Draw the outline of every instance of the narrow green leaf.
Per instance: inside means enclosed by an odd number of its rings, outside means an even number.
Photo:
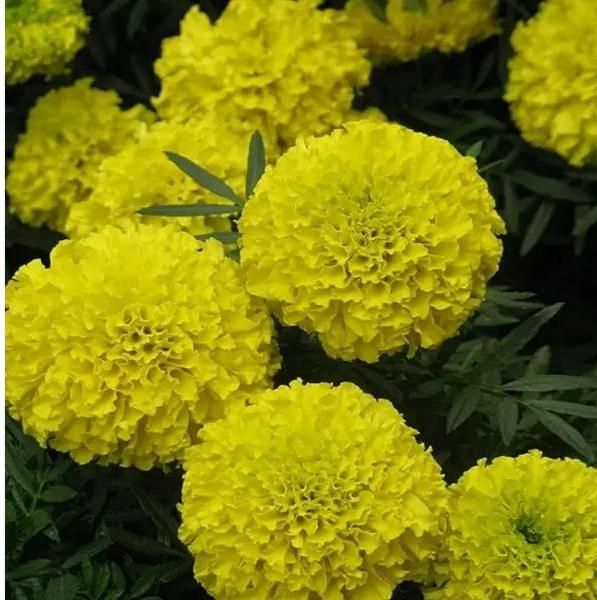
[[[555,207],[555,204],[551,201],[543,201],[535,213],[525,233],[521,247],[520,253],[523,256],[527,255],[536,245],[545,231],[552,218]]]
[[[249,150],[247,161],[247,166],[245,190],[246,200],[251,196],[256,185],[265,171],[266,163],[265,149],[263,141],[259,131],[255,131],[250,139]]]
[[[111,527],[107,529],[108,534],[113,541],[134,552],[148,556],[157,556],[170,555],[181,556],[182,552],[166,546],[149,537],[141,536],[120,528]]]
[[[112,545],[112,540],[106,537],[104,538],[100,538],[80,548],[62,564],[63,568],[68,569],[80,563],[87,561],[103,551]]]
[[[548,374],[546,375],[532,375],[526,376],[501,386],[505,391],[525,392],[545,392],[567,390],[590,389],[597,389],[597,379],[589,377]]]
[[[230,205],[208,204],[197,204],[195,205],[157,205],[144,208],[137,211],[140,214],[150,216],[172,216],[176,217],[201,216],[221,214],[229,214],[238,212],[238,207]]]
[[[25,579],[31,577],[39,577],[39,576],[53,571],[52,561],[48,559],[35,559],[21,564],[11,571],[6,574],[7,579],[12,580]]]
[[[542,375],[548,373],[549,367],[551,360],[551,350],[549,346],[541,346],[533,355],[527,366],[525,376],[538,375]]]
[[[519,410],[517,402],[510,398],[502,398],[497,405],[497,418],[501,436],[505,446],[509,446],[517,430],[519,414]]]
[[[465,422],[475,411],[478,406],[481,399],[481,393],[479,389],[474,387],[466,387],[457,395],[452,405],[447,418],[446,429],[447,433],[452,432]]]
[[[165,153],[169,160],[201,186],[215,194],[231,201],[238,207],[242,206],[242,201],[228,185],[220,179],[207,171],[189,159],[174,152],[166,151]]]
[[[130,11],[129,14],[126,30],[127,37],[131,40],[139,30],[143,22],[143,20],[148,9],[148,5],[147,0],[137,0],[137,1]]]
[[[524,403],[530,406],[552,412],[580,417],[588,419],[597,419],[597,406],[592,406],[570,402],[547,399],[542,400],[529,400]]]
[[[46,598],[54,600],[74,600],[77,596],[80,587],[79,580],[73,574],[65,574],[49,581],[46,590]]]
[[[388,0],[365,0],[365,2],[374,17],[382,22],[387,23],[387,6]]]
[[[34,483],[31,474],[15,454],[14,448],[9,444],[7,444],[6,449],[5,464],[8,476],[13,478],[29,496],[33,497],[35,495],[34,488]]]
[[[540,196],[560,200],[564,200],[579,203],[591,203],[595,200],[590,194],[583,190],[562,182],[558,179],[536,175],[525,171],[519,171],[511,175],[510,179],[516,183]]]
[[[465,156],[469,156],[474,158],[477,159],[483,147],[484,142],[483,140],[479,140],[473,144],[466,150],[465,155]]]
[[[41,496],[41,500],[48,503],[57,503],[64,502],[70,500],[76,496],[77,492],[71,488],[67,486],[63,485],[53,485],[42,492]]]
[[[535,412],[539,421],[544,427],[578,452],[590,461],[594,462],[594,452],[579,431],[574,428],[563,419],[552,413],[541,410],[535,409]]]
[[[215,239],[225,244],[229,244],[236,243],[241,235],[237,232],[215,232],[208,234],[203,234],[195,236],[199,240],[204,241],[210,239]]]
[[[575,222],[573,231],[573,235],[579,237],[583,236],[595,225],[597,225],[597,205],[587,210],[581,210],[586,208],[584,207],[577,207],[577,210],[575,214]]]
[[[504,209],[504,216],[508,226],[509,231],[514,234],[518,234],[520,229],[520,205],[516,193],[515,188],[508,179],[504,178],[503,183]]]
[[[403,0],[403,9],[407,11],[416,12],[426,13],[428,9],[428,5],[427,0]]]
[[[178,541],[178,524],[176,520],[165,507],[155,500],[142,489],[134,485],[132,489],[142,509],[153,522],[159,530],[161,529],[168,534],[169,538],[173,541]]]

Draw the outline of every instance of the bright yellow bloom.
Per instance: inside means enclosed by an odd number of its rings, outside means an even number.
[[[223,245],[213,240],[203,244],[190,235],[168,227],[141,225],[125,230],[108,226],[100,232],[75,241],[63,241],[53,250],[49,269],[37,260],[21,268],[7,287],[6,343],[7,361],[6,396],[11,416],[22,421],[25,432],[56,449],[68,453],[80,464],[99,457],[100,462],[135,466],[145,469],[180,458],[186,446],[193,441],[199,424],[221,416],[232,405],[243,402],[248,394],[267,387],[277,364],[272,322],[263,303],[247,295],[239,265],[224,256]]]
[[[523,138],[532,145],[554,151],[574,166],[597,164],[597,2],[584,0],[545,0],[534,18],[518,24],[511,38],[514,54],[509,63],[509,77],[505,97],[510,104],[511,112]]]
[[[451,487],[449,519],[450,525],[444,542],[443,559],[436,564],[437,580],[445,585],[424,595],[429,600],[590,600],[597,598],[597,470],[572,459],[555,460],[543,457],[536,450],[516,458],[502,457],[496,459],[489,466],[484,459],[464,474],[457,484]]]
[[[209,192],[186,175],[165,156],[164,151],[172,151],[185,156],[228,183],[241,197],[244,192],[248,138],[234,134],[215,118],[185,123],[158,122],[149,127],[148,133],[136,143],[129,144],[119,153],[105,160],[99,168],[98,176],[89,199],[72,207],[65,229],[69,236],[79,236],[101,228],[106,224],[121,225],[142,221],[150,223],[168,222],[196,234],[229,230],[230,222],[226,216],[160,218],[152,217],[142,217],[135,213],[138,209],[152,205],[167,204],[201,204],[205,203],[226,204],[230,202]]]
[[[278,160],[276,166],[268,168],[246,206],[238,226],[242,234],[241,262],[246,269],[249,292],[267,299],[280,319],[287,325],[295,325],[317,334],[330,357],[376,361],[380,354],[405,348],[433,347],[457,332],[458,328],[484,298],[487,280],[496,272],[501,255],[501,241],[495,236],[505,230],[502,221],[494,210],[494,202],[471,157],[463,157],[448,142],[409,130],[398,125],[364,121],[353,122],[327,136],[301,141]]]
[[[46,224],[51,228],[62,232],[70,209],[75,204],[88,198],[96,182],[101,162],[107,157],[117,152],[145,131],[147,122],[152,120],[152,113],[140,105],[123,111],[119,107],[119,98],[115,92],[91,88],[91,79],[78,80],[73,86],[51,91],[39,100],[29,114],[26,130],[17,143],[6,184],[10,199],[9,210],[24,222],[36,226]]]
[[[378,401],[349,382],[336,387],[326,383],[306,385],[296,381],[287,386],[252,396],[252,405],[234,410],[223,420],[206,426],[200,433],[200,443],[188,450],[184,460],[185,474],[181,503],[182,523],[179,535],[195,557],[195,576],[216,599],[232,600],[307,600],[315,597],[330,600],[389,600],[394,587],[402,580],[419,577],[433,557],[444,523],[447,493],[439,468],[431,454],[415,441],[414,432],[387,400]]]
[[[428,51],[437,50],[444,53],[461,52],[470,45],[497,33],[499,28],[496,20],[497,0],[427,0],[427,12],[405,9],[403,0],[389,0],[387,7],[387,24],[374,17],[365,0],[349,0],[346,11],[350,18],[357,41],[360,46],[368,50],[372,58],[378,62],[397,60],[404,61],[411,60]]]
[[[318,11],[308,2],[296,2],[292,0],[232,0],[215,25],[210,24],[208,17],[195,7],[191,8],[182,22],[180,36],[164,40],[161,58],[155,63],[162,85],[160,96],[154,101],[161,118],[183,120],[215,111],[245,134],[257,129],[275,144],[268,151],[271,157],[292,143],[299,134],[322,134],[343,122],[351,106],[355,87],[367,85],[371,65],[356,46],[343,15],[335,11]]]
[[[90,22],[83,10],[81,0],[6,0],[6,77],[8,85],[22,83],[34,75],[44,75],[48,78],[65,73],[67,65],[82,46]]]

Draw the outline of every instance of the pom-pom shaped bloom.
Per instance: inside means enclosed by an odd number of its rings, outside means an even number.
[[[443,558],[435,567],[444,586],[425,595],[430,600],[588,600],[597,597],[597,470],[572,459],[555,460],[543,457],[536,450],[516,458],[500,457],[488,465],[484,460],[464,474],[451,489],[449,516],[450,523],[442,552]]]
[[[199,204],[203,203],[226,204],[226,200],[209,192],[186,175],[165,156],[164,151],[171,151],[185,156],[228,183],[240,196],[243,192],[248,138],[234,134],[216,119],[204,119],[185,123],[158,122],[149,127],[148,133],[136,143],[129,144],[119,153],[104,160],[99,169],[98,177],[89,199],[72,207],[65,228],[70,237],[79,236],[100,228],[107,224],[124,225],[128,223],[144,221],[152,223],[163,222],[173,223],[195,234],[229,230],[230,222],[226,216],[159,218],[141,216],[135,212],[141,208],[153,205],[176,204]]]
[[[208,425],[200,432],[200,443],[187,451],[181,509],[182,521],[180,536],[195,557],[195,576],[215,598],[228,600],[255,599],[281,600],[314,598],[366,600],[390,598],[393,587],[406,578],[417,578],[433,555],[444,523],[447,492],[437,463],[414,438],[413,432],[387,400],[378,401],[352,384],[304,384],[297,382],[253,396],[252,405],[232,411],[224,420]]]
[[[268,300],[283,322],[317,334],[327,352],[334,357],[375,361],[380,354],[404,348],[432,347],[453,334],[484,297],[488,278],[496,271],[501,255],[501,242],[495,235],[505,231],[484,181],[478,174],[474,159],[461,156],[448,142],[409,130],[398,125],[360,120],[328,135],[299,142],[266,171],[244,210],[239,225],[242,235],[241,259],[247,271],[249,291]]]
[[[597,3],[584,0],[545,0],[536,16],[527,22],[519,22],[511,38],[514,54],[509,63],[509,77],[505,98],[510,104],[511,113],[525,140],[533,145],[554,151],[573,165],[597,164],[597,42]]]
[[[89,20],[83,10],[81,0],[7,0],[6,5],[6,78],[8,84],[17,84],[25,81],[34,75],[40,74],[49,77],[64,73],[67,65],[82,46],[88,29]]]
[[[297,2],[293,0],[232,0],[214,26],[196,7],[191,8],[182,22],[180,35],[164,41],[161,57],[155,65],[162,84],[161,93],[154,103],[161,117],[168,119],[184,119],[216,111],[245,133],[258,129],[282,148],[293,143],[298,134],[320,134],[343,122],[353,100],[354,88],[368,83],[370,65],[356,45],[344,17],[336,11],[320,11],[315,9],[312,2]],[[276,146],[267,149],[273,155]]]
[[[427,9],[423,11],[406,8],[404,0],[389,0],[386,10],[387,23],[373,16],[366,0],[349,0],[345,10],[350,18],[356,40],[361,47],[367,49],[372,59],[379,62],[396,60],[405,61],[411,60],[428,51],[437,50],[444,53],[461,52],[470,45],[497,33],[498,29],[496,16],[498,0],[427,0]]]
[[[29,114],[26,130],[17,143],[6,184],[10,199],[10,211],[18,216],[23,222],[36,226],[43,224],[62,232],[70,209],[75,203],[87,200],[97,179],[100,164],[105,158],[119,151],[134,138],[145,131],[147,122],[152,120],[152,113],[140,105],[127,110],[121,110],[118,105],[119,99],[116,93],[91,88],[91,79],[81,79],[71,86],[51,91],[39,100]]]
[[[239,265],[224,256],[223,245],[213,240],[202,244],[189,234],[161,226],[140,225],[126,230],[110,227],[80,240],[60,242],[51,254],[51,266],[46,269],[38,259],[21,268],[7,287],[7,399],[11,415],[23,422],[24,430],[41,442],[68,453],[80,464],[98,457],[102,463],[133,465],[144,469],[179,458],[194,436],[199,424],[221,416],[232,404],[244,402],[247,394],[266,387],[276,364],[272,322],[262,302],[247,295]]]

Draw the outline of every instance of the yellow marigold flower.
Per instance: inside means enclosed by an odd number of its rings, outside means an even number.
[[[34,75],[42,74],[48,78],[65,73],[67,65],[82,46],[90,22],[83,10],[81,0],[7,0],[6,5],[6,77],[8,85],[22,83]]]
[[[464,474],[457,484],[451,487],[449,517],[450,525],[444,541],[443,558],[435,567],[443,586],[424,595],[430,600],[588,600],[597,598],[597,470],[572,459],[555,460],[544,457],[536,450],[516,458],[500,457],[488,465],[484,459]]]
[[[387,7],[387,24],[381,21],[373,15],[365,0],[349,0],[346,11],[351,20],[357,41],[360,46],[367,49],[372,58],[377,62],[397,60],[406,61],[411,60],[428,51],[437,50],[444,53],[461,52],[470,45],[497,33],[498,29],[496,16],[498,0],[427,0],[427,11],[410,10],[404,7],[404,0],[389,0]]]
[[[155,224],[161,222],[175,223],[180,227],[195,234],[229,230],[230,222],[226,216],[161,218],[143,217],[135,213],[138,209],[152,205],[169,204],[198,204],[205,203],[226,204],[227,201],[209,192],[186,175],[167,158],[163,151],[172,151],[185,156],[228,183],[241,197],[244,192],[244,183],[248,138],[235,134],[214,118],[184,123],[157,122],[151,126],[148,131],[137,143],[129,144],[119,153],[104,160],[100,167],[96,183],[89,199],[72,207],[65,228],[70,237],[81,236],[109,224],[120,225],[143,221]]]
[[[141,225],[126,230],[109,226],[81,240],[63,241],[52,251],[50,267],[46,269],[38,259],[21,268],[7,287],[6,343],[7,357],[7,400],[11,416],[22,421],[25,432],[56,449],[68,453],[80,464],[99,457],[100,461],[145,469],[180,458],[185,447],[194,439],[199,424],[221,416],[231,405],[244,402],[246,395],[267,386],[277,364],[272,323],[264,305],[247,294],[239,265],[224,256],[223,245],[213,240],[203,244],[190,235],[164,226]]]
[[[91,79],[78,80],[73,86],[51,91],[36,102],[28,117],[26,130],[17,143],[6,183],[10,199],[9,210],[24,222],[36,226],[46,224],[51,228],[62,232],[70,209],[75,204],[88,198],[96,182],[101,162],[107,157],[119,151],[134,138],[145,131],[146,123],[152,120],[152,113],[140,105],[127,110],[121,110],[118,105],[119,99],[115,92],[91,88]]]
[[[528,21],[518,23],[510,41],[515,52],[509,63],[509,77],[505,97],[510,104],[511,113],[524,139],[532,145],[554,151],[574,166],[597,164],[597,44],[597,3],[584,0],[545,0],[536,16]]]
[[[387,400],[378,401],[352,384],[304,384],[299,381],[253,396],[252,405],[234,410],[223,420],[206,426],[200,433],[200,443],[186,451],[180,536],[195,557],[195,576],[215,598],[230,600],[307,600],[311,598],[367,600],[389,600],[394,587],[403,580],[418,577],[434,554],[444,523],[447,494],[439,467],[431,455],[415,440],[414,432]]]
[[[257,129],[283,148],[293,143],[298,134],[321,134],[342,123],[351,106],[355,87],[367,85],[371,65],[356,46],[344,16],[336,11],[319,11],[309,2],[296,2],[292,0],[232,0],[214,26],[195,6],[191,8],[182,22],[180,36],[164,40],[161,57],[156,63],[156,71],[162,82],[161,92],[154,105],[163,119],[183,119],[216,111],[246,134]],[[272,155],[276,153],[276,147],[268,148]]]
[[[458,328],[484,298],[487,280],[496,272],[501,255],[501,242],[495,235],[504,232],[504,225],[494,209],[494,202],[471,157],[463,157],[448,142],[403,128],[399,125],[363,121],[351,123],[327,136],[300,141],[263,174],[240,219],[241,255],[251,293],[266,299],[283,322],[317,334],[329,356],[375,362],[381,353],[434,346],[457,332]]]

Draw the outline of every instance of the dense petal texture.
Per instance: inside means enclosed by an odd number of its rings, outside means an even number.
[[[496,272],[501,255],[501,241],[495,236],[505,229],[495,210],[493,201],[472,157],[462,157],[448,142],[408,130],[398,125],[364,121],[353,122],[327,136],[300,141],[264,173],[238,224],[242,235],[241,261],[246,269],[249,291],[267,300],[283,322],[318,334],[327,353],[334,357],[375,361],[380,353],[434,346],[453,334],[484,298],[487,280]]]
[[[234,134],[216,119],[204,119],[185,123],[158,122],[152,125],[146,134],[136,143],[129,144],[119,153],[105,160],[99,168],[98,176],[89,199],[72,207],[65,229],[69,236],[79,236],[100,228],[107,224],[120,225],[143,221],[156,223],[161,220],[178,226],[195,234],[227,230],[231,227],[227,216],[151,218],[135,214],[138,209],[152,205],[175,204],[225,204],[229,202],[207,191],[167,159],[164,151],[171,151],[185,156],[228,183],[241,196],[243,191],[248,138]]]
[[[271,319],[262,303],[247,294],[238,264],[224,256],[222,244],[213,240],[203,244],[188,234],[162,226],[141,225],[127,230],[109,227],[78,241],[63,241],[53,250],[49,269],[36,260],[21,268],[7,287],[6,343],[7,359],[7,400],[11,416],[22,421],[25,431],[42,443],[70,454],[80,464],[97,457],[103,462],[146,468],[180,458],[201,423],[221,416],[232,404],[244,402],[247,394],[266,387],[277,364]]]
[[[151,112],[139,105],[124,111],[119,108],[119,99],[116,93],[92,88],[90,79],[81,79],[71,86],[51,91],[39,100],[29,114],[25,133],[19,138],[6,182],[10,199],[9,210],[24,222],[36,226],[47,224],[50,228],[63,231],[70,208],[76,203],[84,201],[89,197],[97,179],[100,165],[105,158],[120,151],[127,144],[146,131],[147,124],[153,117]]]
[[[505,98],[509,102],[513,118],[520,129],[522,137],[532,145],[554,151],[573,165],[578,166],[597,163],[597,3],[585,0],[544,0],[536,17],[518,24],[511,39],[514,54],[509,63],[509,77]]]
[[[191,8],[181,24],[181,35],[164,41],[161,57],[155,65],[162,84],[161,93],[154,103],[159,113],[165,119],[184,119],[216,111],[245,133],[258,129],[274,144],[267,150],[271,155],[293,142],[298,134],[317,134],[326,132],[343,121],[351,106],[355,87],[367,85],[370,65],[356,45],[342,15],[335,11],[320,11],[315,9],[312,2],[296,2],[292,0],[232,0],[214,26],[196,7]]]
[[[433,556],[445,520],[446,492],[438,464],[415,439],[412,431],[388,401],[378,401],[352,384],[304,384],[298,382],[253,396],[251,406],[231,411],[227,419],[205,426],[200,435],[200,443],[187,451],[184,466],[186,471],[183,488],[181,537],[195,557],[195,576],[215,598],[230,600],[343,600],[388,600],[396,583],[419,576]]]
[[[457,484],[452,485],[449,514],[450,526],[444,542],[443,559],[435,567],[438,579],[444,586],[429,592],[424,596],[430,600],[592,600],[597,599],[597,470],[572,459],[555,460],[543,457],[536,450],[516,458],[500,457],[488,465],[484,460],[464,474]]]
[[[358,44],[367,50],[374,61],[411,60],[428,51],[438,50],[444,53],[461,52],[471,44],[488,37],[498,32],[497,17],[497,0],[427,0],[427,11],[422,11],[405,8],[403,0],[389,0],[386,11],[388,23],[385,23],[374,17],[365,0],[349,0],[346,11],[351,20]]]
[[[83,10],[81,0],[6,0],[6,79],[8,84],[22,83],[34,75],[45,75],[47,78],[64,73],[67,65],[82,46],[90,22]]]

